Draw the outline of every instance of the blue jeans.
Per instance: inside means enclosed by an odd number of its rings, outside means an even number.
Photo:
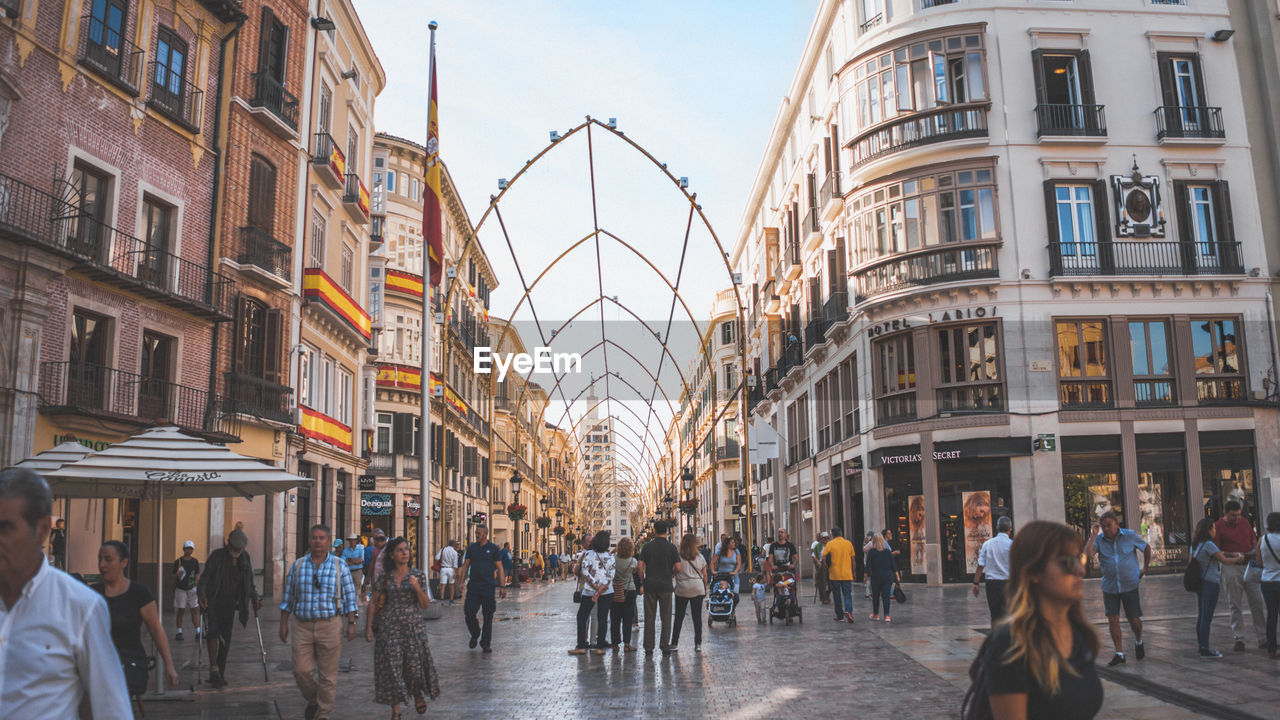
[[[591,613],[594,607],[597,613],[595,648],[600,649],[606,648],[605,635],[609,626],[609,615],[612,603],[613,593],[602,594],[598,603],[584,589],[577,615],[577,649],[585,649],[592,647],[588,633]]]
[[[1277,649],[1277,625],[1280,620],[1280,581],[1274,582],[1261,582],[1261,588],[1267,612],[1266,623],[1266,631],[1267,649],[1269,653],[1275,653]]]
[[[835,615],[836,619],[843,619],[844,615],[852,612],[852,580],[828,580],[828,587],[834,601]]]
[[[1198,595],[1198,614],[1196,628],[1198,646],[1201,652],[1210,648],[1210,628],[1220,593],[1220,584],[1206,581],[1202,583],[1201,589]]]

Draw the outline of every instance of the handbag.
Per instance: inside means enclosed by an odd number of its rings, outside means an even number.
[[[901,587],[900,583],[895,583],[893,590],[893,600],[899,604],[908,602],[908,595]]]
[[[1193,548],[1188,564],[1183,573],[1183,586],[1186,591],[1196,593],[1200,592],[1203,582],[1203,571],[1197,559],[1199,552],[1199,547]]]
[[[146,656],[120,655],[120,659],[125,678],[128,692],[131,697],[145,694],[149,678],[150,670],[154,663],[152,659]]]

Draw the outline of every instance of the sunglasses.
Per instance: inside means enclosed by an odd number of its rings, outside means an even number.
[[[1053,563],[1065,574],[1076,574],[1078,568],[1087,568],[1087,557],[1083,554],[1074,554],[1072,555],[1065,555],[1054,558]]]

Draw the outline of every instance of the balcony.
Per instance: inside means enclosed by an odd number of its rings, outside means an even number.
[[[825,302],[823,308],[823,318],[832,326],[837,325],[846,321],[850,318],[848,303],[848,295],[846,291],[839,291],[831,295]]]
[[[927,252],[888,261],[856,272],[857,291],[855,301],[859,303],[874,297],[912,288],[957,281],[998,278],[997,247],[993,245],[978,245],[967,248],[934,249]]]
[[[417,478],[421,477],[422,467],[420,459],[416,454],[390,453],[372,453],[369,457],[368,474],[380,477],[396,479]]]
[[[868,19],[859,26],[859,35],[864,34],[874,28],[882,24],[883,20],[883,13],[878,13]]]
[[[1170,106],[1161,106],[1155,110],[1157,141],[1162,143],[1167,140],[1174,141],[1220,141],[1225,140],[1225,132],[1220,107]]]
[[[275,135],[287,139],[296,138],[298,133],[298,117],[299,103],[297,97],[290,93],[279,80],[263,72],[252,74],[254,94],[249,103],[251,113],[258,117]]]
[[[955,3],[958,0],[921,0],[921,8],[926,9]]]
[[[1067,104],[1039,104],[1035,109],[1038,127],[1037,137],[1041,139],[1048,138],[1058,139],[1066,137],[1087,138],[1105,138],[1107,132],[1103,105]]]
[[[39,399],[40,412],[50,415],[62,415],[121,423],[136,428],[172,424],[187,432],[218,442],[240,442],[240,422],[232,410],[206,391],[90,363],[44,362],[40,366]]]
[[[1135,403],[1136,407],[1155,407],[1176,405],[1175,383],[1170,379],[1135,379],[1133,384]]]
[[[73,246],[70,226],[74,224],[75,209],[63,200],[33,186],[6,175],[0,174],[0,230],[0,236],[21,244],[38,245],[65,257],[76,259],[84,259]]]
[[[203,91],[184,79],[180,74],[174,72],[164,64],[152,61],[149,65],[151,81],[151,93],[147,105],[192,133],[200,133],[203,102]]]
[[[247,374],[232,372],[224,373],[226,393],[231,410],[263,419],[288,424],[293,424],[292,388]]]
[[[821,216],[823,221],[830,222],[836,219],[843,208],[843,200],[838,173],[828,172],[819,190],[819,196],[818,207],[822,209]]]
[[[248,226],[240,228],[241,244],[237,260],[242,267],[251,266],[271,275],[277,281],[287,281],[291,277],[292,265],[290,247],[278,241],[267,232],[257,228]]]
[[[370,455],[367,470],[368,474],[378,477],[395,477],[395,454],[375,452]]]
[[[321,180],[334,189],[345,187],[346,179],[346,172],[345,155],[331,136],[325,132],[317,132],[314,138],[314,150],[311,162]]]
[[[1085,410],[1108,409],[1113,406],[1110,383],[1106,380],[1094,380],[1090,379],[1080,380],[1061,378],[1060,383],[1060,401],[1062,410]]]
[[[806,353],[826,343],[826,337],[829,324],[825,317],[819,316],[811,319],[807,324],[805,330],[805,347]]]
[[[514,407],[514,402],[509,397],[503,396],[493,396],[494,410],[500,412],[511,412]]]
[[[363,224],[368,222],[370,218],[370,199],[368,190],[361,179],[354,173],[347,173],[345,177],[345,187],[342,201],[353,221]]]
[[[811,206],[803,219],[801,227],[802,238],[801,243],[801,253],[806,254],[818,248],[822,243],[821,216],[819,207]]]
[[[122,36],[122,29],[114,29],[91,15],[84,15],[81,20],[82,35],[80,63],[135,98],[140,94],[143,50]]]
[[[783,254],[781,260],[781,266],[784,273],[783,279],[786,281],[794,281],[802,274],[803,268],[800,251],[799,247],[789,242],[783,249]],[[785,291],[780,288],[779,292]]]
[[[715,452],[715,458],[717,461],[738,460],[740,457],[740,444],[734,440],[729,440],[717,445]]]
[[[1123,241],[1095,243],[1070,243],[1050,242],[1049,247],[1051,276],[1173,275],[1180,276],[1242,274],[1240,242],[1192,243],[1172,241]]]
[[[385,230],[386,220],[385,215],[372,215],[370,219],[370,241],[373,243],[383,243],[385,239]]]
[[[908,391],[876,399],[876,418],[878,426],[885,426],[915,420],[917,416],[916,403],[916,394],[914,389]]]
[[[988,136],[987,121],[988,101],[944,106],[893,118],[857,136],[847,146],[853,150],[853,167],[858,167],[882,157],[916,147],[936,143],[973,138],[984,138]]]

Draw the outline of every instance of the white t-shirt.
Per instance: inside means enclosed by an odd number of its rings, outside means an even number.
[[[1262,582],[1280,582],[1280,533],[1268,533],[1263,536],[1260,549],[1263,569],[1262,576]]]
[[[442,568],[447,568],[456,569],[458,566],[458,552],[451,546],[447,546],[438,553],[437,559],[440,560]]]

